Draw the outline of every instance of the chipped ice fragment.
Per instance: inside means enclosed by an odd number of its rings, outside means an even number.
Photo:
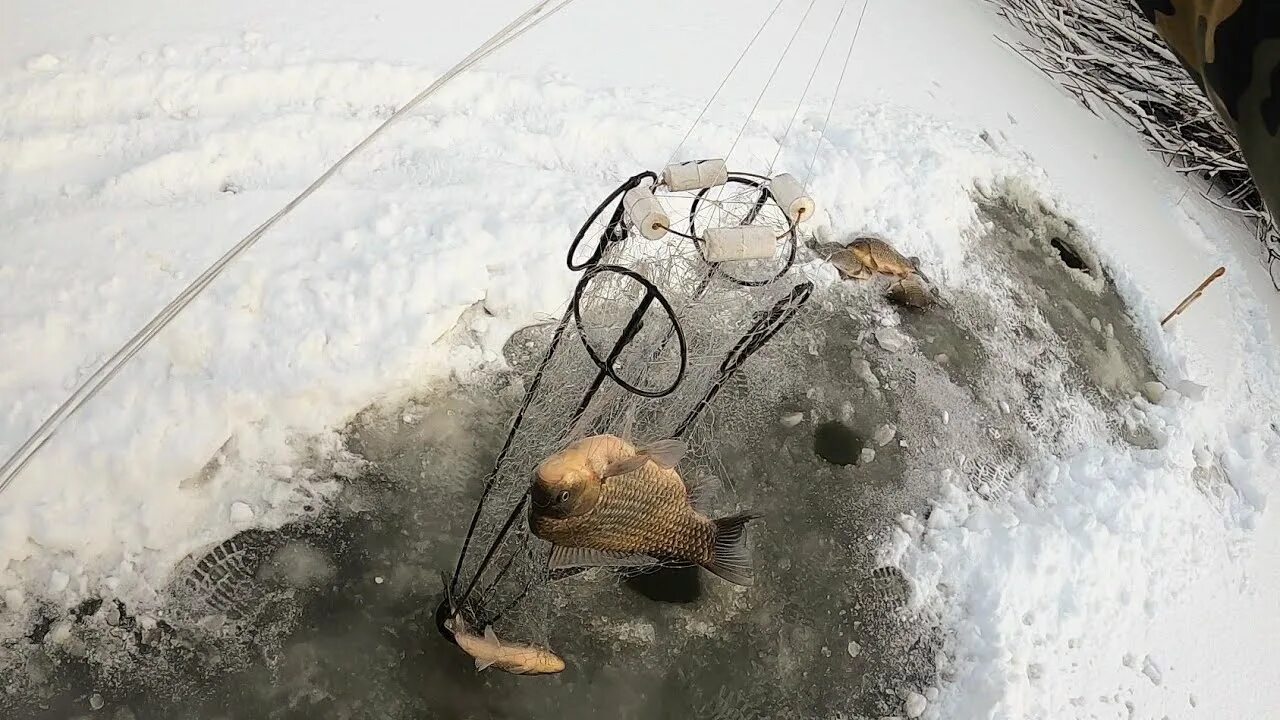
[[[889,424],[879,426],[873,436],[874,442],[879,446],[883,447],[893,440],[897,432],[896,426]]]
[[[1151,381],[1144,384],[1142,389],[1144,397],[1150,402],[1154,404],[1159,404],[1167,389],[1165,385],[1158,381]]]
[[[882,327],[876,329],[873,333],[879,346],[888,352],[898,352],[908,347],[910,343],[909,338],[900,331],[894,328],[886,327]]]
[[[254,518],[254,513],[251,507],[246,503],[239,501],[231,503],[230,510],[230,518],[231,522],[239,525],[251,523]]]
[[[922,694],[915,692],[910,692],[907,696],[904,705],[904,711],[907,718],[919,718],[924,712],[928,704],[927,700]]]

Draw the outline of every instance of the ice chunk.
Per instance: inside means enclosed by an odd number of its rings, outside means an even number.
[[[873,437],[874,442],[879,446],[883,447],[892,441],[896,435],[897,431],[896,427],[892,424],[886,424],[877,428]]]
[[[90,707],[95,711],[103,708],[105,704],[104,698],[98,693],[93,693],[89,700]]]
[[[68,587],[69,581],[69,576],[65,573],[56,569],[50,574],[49,587],[50,593],[61,593]]]
[[[865,447],[861,449],[858,465],[865,465],[871,463],[875,457],[875,450],[869,447]]]
[[[54,624],[46,636],[46,639],[53,644],[63,644],[70,640],[72,631],[72,622],[65,619]]]
[[[847,652],[851,658],[857,658],[861,651],[861,647],[855,640],[850,640],[847,646]]]
[[[898,352],[910,346],[910,338],[897,329],[889,327],[881,327],[874,330],[874,335],[878,344],[887,351],[892,352]]]
[[[904,705],[904,711],[907,718],[919,718],[924,712],[927,707],[928,703],[927,699],[921,694],[916,692],[911,692],[907,694]]]
[[[1159,403],[1163,397],[1167,388],[1164,384],[1158,381],[1151,381],[1144,384],[1142,389],[1144,397],[1151,403]]]
[[[1174,388],[1182,395],[1193,401],[1199,401],[1203,399],[1207,387],[1186,379],[1183,379]]]
[[[795,412],[784,416],[779,420],[784,427],[794,427],[801,423],[804,419],[804,414],[800,412]]]
[[[856,375],[870,388],[875,389],[880,388],[880,383],[878,378],[872,370],[868,361],[864,358],[857,358],[853,363]]]
[[[254,512],[248,504],[237,500],[230,505],[230,522],[240,525],[248,524],[252,522],[254,518]]]

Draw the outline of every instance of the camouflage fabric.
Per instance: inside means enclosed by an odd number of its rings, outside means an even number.
[[[1235,132],[1252,175],[1274,220],[1280,210],[1280,0],[1135,0],[1137,5],[1153,23],[1160,34],[1186,66],[1218,112]]]

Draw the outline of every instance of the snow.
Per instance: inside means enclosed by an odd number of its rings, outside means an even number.
[[[919,606],[947,624],[950,662],[937,696],[904,698],[908,717],[1126,717],[1249,716],[1280,703],[1280,674],[1269,653],[1280,641],[1274,598],[1280,587],[1280,522],[1270,501],[1279,451],[1272,398],[1280,396],[1276,343],[1280,304],[1245,228],[1201,199],[1116,123],[1092,116],[991,37],[1014,35],[978,0],[898,0],[871,4],[823,149],[814,150],[839,63],[825,64],[776,164],[803,179],[811,162],[820,234],[869,233],[890,238],[944,287],[969,283],[966,248],[978,218],[971,190],[1014,189],[1077,221],[1128,302],[1167,384],[1134,404],[1160,440],[1152,451],[1092,444],[1069,456],[1032,459],[1033,486],[1000,501],[983,500],[955,476],[940,478],[928,523],[908,516],[884,554],[909,572]],[[772,3],[657,1],[633,8],[578,2],[411,115],[243,257],[63,429],[0,499],[0,612],[21,612],[36,600],[68,605],[93,594],[116,595],[145,611],[179,558],[248,526],[274,526],[308,511],[356,461],[342,455],[336,429],[367,403],[388,402],[495,362],[509,331],[560,309],[571,287],[562,249],[586,211],[623,176],[664,163],[720,77]],[[233,242],[278,208],[397,107],[521,8],[514,0],[470,5],[395,1],[371,8],[328,0],[271,7],[243,0],[165,11],[135,0],[106,4],[10,2],[0,48],[0,234],[0,452],[15,448],[75,385]],[[729,164],[769,164],[829,25],[806,30]],[[755,53],[691,137],[687,157],[716,157],[736,134],[777,54]],[[1163,331],[1158,320],[1219,264],[1228,273]],[[776,53],[794,26],[775,26],[761,40]],[[663,33],[617,31],[659,17]],[[1208,492],[1194,478],[1215,472],[1229,481]],[[892,347],[906,336],[887,326],[874,335]],[[450,343],[464,314],[474,339]],[[821,3],[814,16],[833,19],[838,5]],[[880,447],[897,435],[889,425],[874,435]],[[699,33],[694,69],[687,44]],[[864,360],[866,385],[880,386]]]

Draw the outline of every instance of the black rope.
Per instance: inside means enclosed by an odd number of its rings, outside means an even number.
[[[626,238],[628,233],[622,205],[619,198],[629,190],[640,185],[646,179],[656,182],[658,176],[650,171],[644,171],[633,176],[613,190],[597,207],[578,231],[571,243],[566,262],[570,270],[577,271],[598,264],[609,246]],[[552,340],[538,367],[524,396],[491,472],[485,478],[481,497],[469,525],[454,571],[447,588],[450,594],[456,593],[458,580],[480,517],[498,474],[509,452],[526,413],[538,391],[545,371],[556,351],[562,338],[573,309],[567,307],[554,332]],[[589,259],[583,264],[574,264],[575,252],[591,227],[612,201],[619,200],[611,219]],[[575,293],[575,306],[580,295]]]
[[[810,281],[794,286],[792,292],[781,299],[768,311],[760,314],[753,326],[744,334],[722,362],[716,379],[703,397],[681,423],[673,434],[675,438],[683,437],[715,398],[722,388],[738,371],[748,358],[764,346],[784,327],[791,321],[812,295],[813,285]]]
[[[456,607],[463,607],[498,550],[509,531],[523,511],[528,500],[527,492],[512,510],[494,542],[490,545],[477,570],[464,593],[456,601]]]
[[[575,236],[570,245],[567,256],[567,264],[569,269],[576,272],[598,264],[608,246],[624,240],[629,236],[629,230],[620,198],[628,191],[639,186],[644,180],[657,181],[657,175],[651,171],[644,171],[633,176],[619,186],[606,197],[588,217]],[[581,243],[591,228],[608,206],[615,201],[619,202],[590,257],[581,264],[574,263],[574,258]]]
[[[616,265],[595,265],[588,270],[575,288],[572,301],[557,327],[551,343],[532,380],[493,468],[485,481],[485,486],[472,518],[454,572],[447,589],[455,608],[464,607],[525,506],[528,498],[527,492],[509,515],[502,528],[490,545],[466,588],[460,595],[456,593],[459,578],[483,509],[524,417],[540,386],[547,367],[562,338],[570,316],[574,318],[583,344],[592,360],[600,369],[600,373],[585,393],[569,426],[587,409],[607,377],[631,393],[645,397],[657,398],[672,394],[683,380],[687,366],[687,343],[682,329],[670,303],[654,284],[636,271]],[[676,377],[668,387],[651,390],[636,387],[619,376],[614,365],[618,357],[638,334],[644,315],[655,300],[668,315],[679,341],[680,363]],[[581,305],[587,287],[593,279],[606,271],[630,277],[644,287],[646,292],[607,357],[602,360],[589,343],[582,318]],[[600,249],[607,245],[603,240]]]
[[[515,416],[506,438],[491,471],[484,480],[482,494],[471,519],[448,589],[451,596],[456,594],[458,580],[481,514],[503,464],[512,446],[517,433],[542,381],[545,371],[558,347],[571,316],[571,309],[567,307],[554,332],[552,340],[533,377],[524,395],[521,406]]]
[[[620,197],[646,180],[657,182],[656,174],[648,171],[635,175],[615,189],[594,210],[572,240],[565,262],[572,271],[588,270],[576,286],[571,303],[557,325],[549,345],[536,370],[490,473],[485,478],[483,491],[468,528],[452,577],[446,582],[444,599],[436,614],[441,633],[453,640],[442,623],[445,617],[464,608],[530,500],[527,491],[509,514],[461,596],[455,593],[480,517],[526,415],[543,382],[544,375],[564,336],[571,316],[574,320],[583,345],[600,372],[585,392],[568,427],[572,427],[594,399],[606,377],[633,395],[656,399],[672,394],[684,379],[689,359],[685,334],[670,303],[653,283],[636,271],[621,266],[600,264],[609,247],[627,239],[630,230]],[[676,376],[667,388],[643,389],[618,376],[616,360],[640,332],[644,317],[656,300],[671,320],[671,329],[662,345],[674,334],[679,341],[680,363]],[[602,359],[589,342],[582,316],[581,301],[591,280],[606,272],[624,275],[644,286],[645,292],[607,356]],[[716,381],[678,428],[674,437],[682,436],[748,358],[766,344],[798,311],[812,294],[812,283],[803,283],[761,316],[722,362]],[[716,273],[741,286],[754,287],[768,285],[791,269],[796,255],[796,226],[793,222],[787,231],[789,248],[787,263],[777,275],[765,281],[746,281],[726,274],[713,262],[695,294],[700,296]],[[614,201],[616,206],[590,257],[583,263],[576,263],[574,257],[591,227]],[[753,222],[772,195],[760,175],[732,174],[728,181],[760,188],[761,194],[743,224]],[[514,550],[483,592],[484,596],[505,577],[522,551],[528,551],[528,534],[526,530],[521,547]],[[521,601],[534,585],[531,577],[520,591],[487,621],[490,625]],[[695,198],[690,219],[691,238],[702,255],[693,216],[707,189],[701,190]]]

